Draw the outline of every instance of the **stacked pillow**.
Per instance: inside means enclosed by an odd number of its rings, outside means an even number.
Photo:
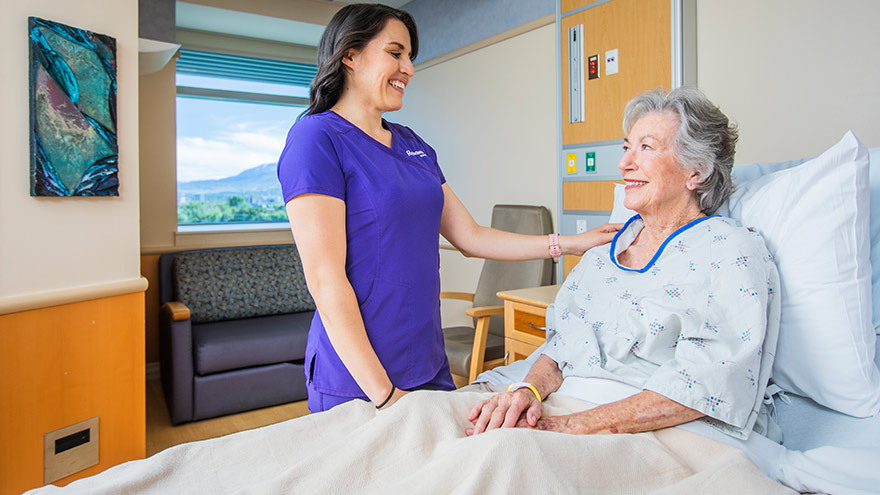
[[[857,417],[873,416],[880,410],[880,371],[874,361],[876,334],[874,321],[880,322],[880,170],[869,182],[869,153],[850,131],[835,145],[815,159],[775,164],[738,166],[733,169],[737,188],[727,204],[716,213],[737,219],[742,225],[758,228],[774,257],[780,274],[782,304],[780,330],[772,380],[784,390],[808,397],[829,408]],[[871,189],[875,189],[877,213],[870,218]],[[612,220],[625,216],[616,202]]]

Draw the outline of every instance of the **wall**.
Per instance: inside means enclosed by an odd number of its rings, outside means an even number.
[[[723,0],[700,0],[697,4],[697,84],[704,92],[740,125],[740,142],[737,148],[737,164],[761,161],[778,161],[817,155],[835,143],[851,128],[868,147],[880,146],[880,127],[876,123],[880,112],[880,66],[877,55],[880,33],[876,28],[876,21],[880,16],[880,3],[873,0],[848,0],[844,2],[830,2],[822,0],[745,0],[734,2]]]
[[[486,39],[544,16],[555,14],[555,0],[413,0],[403,5],[402,9],[410,13],[418,26],[420,43],[418,62],[424,62]]]
[[[480,225],[490,225],[492,205],[506,203],[544,205],[553,213],[557,203],[555,166],[556,154],[555,26],[551,24],[422,70],[417,67],[416,74],[407,88],[403,109],[385,116],[390,120],[410,126],[435,148],[443,171],[450,185]],[[473,292],[483,261],[463,258],[457,251],[441,250],[441,282],[443,290]]]
[[[5,48],[0,59],[5,70],[0,82],[0,144],[5,160],[0,170],[0,345],[6,352],[0,363],[0,412],[0,493],[17,493],[43,484],[43,434],[98,415],[100,419],[100,464],[63,480],[59,484],[144,455],[144,352],[143,291],[147,283],[140,277],[139,256],[138,78],[138,5],[136,0],[85,0],[73,3],[57,0],[32,0],[28,2],[5,2],[0,20],[0,41]],[[40,17],[112,36],[117,40],[118,86],[119,197],[97,198],[39,198],[29,197],[28,16]]]
[[[0,173],[0,298],[0,305],[6,310],[21,309],[22,296],[38,298],[47,293],[58,294],[88,286],[139,281],[138,170],[137,71],[137,1],[90,0],[74,4],[55,0],[35,0],[30,2],[6,2],[0,25],[0,38],[4,47],[2,58],[4,74],[0,81],[0,123],[0,145],[5,161]],[[112,36],[117,39],[118,87],[119,196],[98,198],[37,198],[29,196],[29,134],[27,16],[41,17]]]

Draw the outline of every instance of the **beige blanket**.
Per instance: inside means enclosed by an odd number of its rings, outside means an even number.
[[[202,493],[216,494],[261,493],[348,494],[352,493],[463,494],[640,493],[675,494],[796,493],[766,477],[741,451],[676,428],[634,435],[580,436],[522,429],[495,430],[472,438],[464,435],[467,411],[490,393],[472,387],[455,393],[419,392],[409,394],[391,408],[377,413],[371,404],[356,400],[326,412],[220,438],[176,446],[144,460],[119,465],[98,475],[72,483],[64,490],[49,486],[34,493],[135,494]],[[555,415],[585,409],[586,403],[564,397],[550,396],[544,414]]]

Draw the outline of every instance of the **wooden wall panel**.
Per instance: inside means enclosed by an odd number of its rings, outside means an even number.
[[[619,139],[624,137],[621,126],[623,110],[627,102],[639,92],[657,87],[669,88],[671,84],[671,6],[669,0],[614,0],[561,19],[561,52],[562,132],[564,145]],[[568,27],[584,23],[584,64],[590,55],[599,55],[600,78],[586,81],[584,90],[586,118],[585,122],[569,124],[568,72],[568,48],[567,37]],[[606,76],[604,57],[605,51],[619,49],[619,73]],[[563,12],[568,7],[570,2],[563,2]]]
[[[581,7],[590,3],[591,3],[591,0],[561,0],[560,4],[561,6],[561,11],[563,14],[576,8]]]
[[[56,482],[58,486],[100,472],[116,464],[145,457],[144,297],[142,292],[0,316],[0,348],[5,350],[0,366],[0,483],[0,494],[14,494],[43,485],[43,434],[96,416],[100,418],[100,463]]]
[[[576,182],[563,182],[563,210],[575,210],[612,211],[614,203],[614,185],[622,181],[580,181]]]
[[[158,268],[159,254],[149,254],[141,256],[141,266],[142,276],[150,282],[145,295],[145,331],[146,363],[159,362],[159,326],[158,322],[159,302],[159,293]]]

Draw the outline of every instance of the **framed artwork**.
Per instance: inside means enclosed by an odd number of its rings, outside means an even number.
[[[116,109],[117,77],[116,42],[114,38],[34,17],[28,17],[30,55],[30,190],[31,196],[118,196],[118,154]]]

